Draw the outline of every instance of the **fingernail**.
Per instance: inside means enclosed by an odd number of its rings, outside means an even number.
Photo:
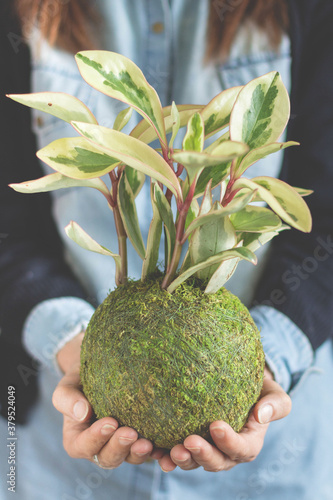
[[[127,445],[134,442],[135,440],[133,438],[119,437],[119,440],[120,444],[125,445]]]
[[[89,409],[88,405],[85,402],[81,401],[77,401],[74,406],[73,409],[74,416],[79,420],[85,420],[83,419],[87,416]]]
[[[101,433],[102,435],[106,435],[110,434],[116,430],[116,429],[117,428],[110,424],[105,424],[101,429]]]
[[[258,419],[261,424],[264,424],[269,422],[273,414],[273,407],[269,404],[267,404],[259,409],[258,414]]]
[[[212,427],[211,430],[212,431],[214,432],[215,436],[221,439],[224,438],[225,434],[225,430],[223,428],[219,427]]]
[[[166,470],[161,467],[161,469],[164,473],[168,473],[169,471]]]

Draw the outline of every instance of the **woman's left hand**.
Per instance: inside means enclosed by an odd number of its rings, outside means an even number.
[[[201,466],[207,471],[216,472],[233,468],[236,464],[253,461],[262,449],[269,422],[283,418],[288,415],[291,409],[291,400],[279,384],[274,381],[271,372],[265,367],[263,388],[260,399],[254,408],[246,424],[240,432],[236,433],[226,422],[220,421],[213,422],[210,426],[210,433],[215,445],[211,444],[201,437],[196,435],[192,435],[186,438],[183,444],[177,445],[170,451],[170,455],[165,455],[158,461],[164,473],[174,470],[177,466],[184,470],[191,470]]]

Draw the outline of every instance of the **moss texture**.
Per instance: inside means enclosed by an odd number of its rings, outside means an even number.
[[[94,409],[97,418],[112,416],[121,424],[135,428],[140,435],[152,441],[156,446],[169,449],[182,441],[190,434],[199,434],[209,440],[209,424],[216,420],[225,420],[238,432],[245,424],[250,410],[257,400],[262,387],[264,362],[264,357],[259,333],[248,311],[236,297],[224,289],[212,295],[204,294],[199,281],[182,284],[172,295],[160,289],[160,280],[131,282],[114,290],[97,309],[90,322],[83,342],[81,354],[81,378],[84,392]]]

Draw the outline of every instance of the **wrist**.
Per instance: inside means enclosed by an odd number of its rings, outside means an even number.
[[[56,357],[59,366],[62,372],[66,373],[73,369],[73,367],[80,364],[80,354],[81,346],[84,335],[84,331],[82,331],[72,339],[65,344],[59,351]]]

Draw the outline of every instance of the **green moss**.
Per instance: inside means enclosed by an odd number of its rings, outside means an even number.
[[[131,282],[114,290],[97,309],[90,322],[83,342],[81,356],[81,377],[84,391],[98,418],[113,416],[122,424],[135,428],[141,436],[148,438],[157,446],[169,449],[193,433],[209,438],[209,424],[216,420],[225,420],[238,432],[245,424],[250,410],[257,400],[262,386],[264,359],[259,333],[248,311],[237,298],[224,289],[212,295],[204,294],[200,281],[184,282],[172,295],[160,289],[160,279],[152,281]]]

